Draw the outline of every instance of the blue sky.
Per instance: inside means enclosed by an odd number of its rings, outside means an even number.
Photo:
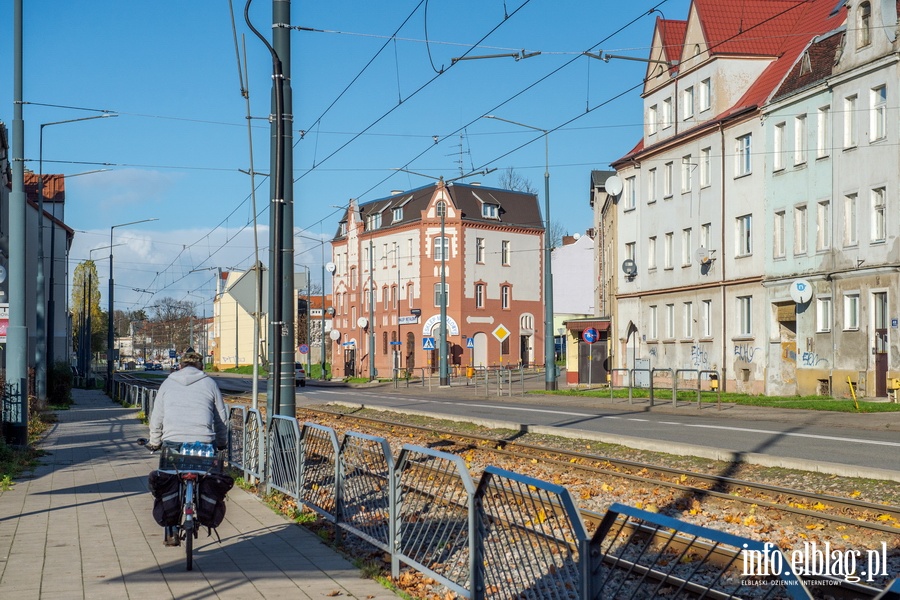
[[[293,0],[292,25],[316,30],[291,31],[294,128],[295,229],[302,237],[295,238],[296,262],[319,272],[322,239],[331,239],[341,206],[353,197],[365,202],[430,183],[429,179],[394,170],[399,168],[449,179],[474,170],[497,168],[491,175],[467,179],[496,187],[500,173],[512,166],[538,190],[543,207],[544,142],[539,132],[480,117],[490,114],[550,131],[551,217],[572,234],[590,227],[589,184],[591,169],[603,169],[630,149],[641,135],[640,84],[646,64],[623,60],[604,62],[578,55],[587,49],[646,58],[658,7],[668,19],[685,19],[688,1],[578,2],[566,0],[416,0],[308,2]],[[160,0],[153,2],[25,0],[24,106],[26,167],[38,171],[40,124],[99,114],[79,109],[110,110],[119,117],[44,127],[44,172],[74,175],[101,168],[108,171],[67,178],[66,223],[76,231],[69,269],[88,257],[89,249],[109,245],[110,226],[154,217],[157,221],[115,229],[116,308],[137,309],[166,296],[194,301],[210,313],[215,271],[193,269],[247,267],[253,261],[251,186],[247,121],[228,0]],[[246,44],[255,171],[268,174],[271,61],[265,48],[244,23],[244,0],[233,0],[238,41]],[[0,34],[6,45],[0,71],[0,119],[12,126],[12,1],[6,1]],[[256,176],[262,258],[267,261],[269,180]],[[271,32],[271,1],[254,0],[249,11],[255,27],[268,36]],[[518,61],[511,57],[454,61],[458,57],[522,52],[542,54]],[[105,303],[107,264],[98,262]]]

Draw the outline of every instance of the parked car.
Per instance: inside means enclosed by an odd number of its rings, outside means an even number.
[[[301,363],[295,363],[295,386],[305,387],[306,381],[306,375],[304,367]]]

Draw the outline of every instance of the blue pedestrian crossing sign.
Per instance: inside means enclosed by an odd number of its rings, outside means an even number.
[[[423,347],[424,350],[434,350],[436,346],[435,345],[435,337],[422,337]]]
[[[475,346],[473,337],[468,337],[466,341],[466,347],[470,349],[474,349]]]

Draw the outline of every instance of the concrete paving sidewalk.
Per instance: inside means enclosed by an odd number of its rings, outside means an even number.
[[[89,599],[230,598],[237,599],[266,598],[316,599],[330,597],[378,600],[398,597],[375,582],[361,578],[360,571],[310,533],[278,516],[254,496],[235,487],[228,496],[226,521],[219,527],[221,543],[202,532],[194,547],[194,571],[185,571],[184,548],[163,546],[163,531],[151,516],[152,498],[147,490],[147,477],[158,459],[133,441],[148,434],[132,409],[121,408],[101,392],[75,390],[73,409],[59,412],[59,419],[41,446],[49,453],[31,476],[17,481],[11,490],[0,492],[0,589],[6,599]]]

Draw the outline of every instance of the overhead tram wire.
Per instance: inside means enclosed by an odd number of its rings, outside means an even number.
[[[583,53],[567,61],[485,112],[484,114],[490,114],[546,80],[583,57]],[[594,50],[602,44],[635,24],[644,17],[654,12],[669,0],[662,0],[649,10],[643,12],[608,35],[590,47],[587,51]],[[463,131],[481,119],[485,115],[480,115],[446,135],[441,139],[448,139]],[[401,168],[406,169],[414,162],[429,152],[436,144],[430,144],[421,152],[406,162]],[[399,171],[394,171],[357,197],[363,197],[385,183]],[[485,164],[490,164],[501,158],[530,144],[532,140]],[[634,87],[616,96],[617,97],[629,93]],[[589,110],[578,117],[588,114]],[[560,127],[547,131],[554,131]]]
[[[311,130],[318,125],[321,121],[335,105],[353,85],[365,72],[386,48],[399,32],[405,26],[426,0],[421,0],[403,21],[399,27],[395,30],[394,35],[387,39],[383,45],[376,52],[372,57],[319,116],[313,122],[307,129],[299,131],[301,134],[294,144],[294,148],[302,140],[306,132]],[[302,31],[325,31],[298,26],[292,26],[291,29]]]
[[[386,118],[406,102],[417,95],[426,88],[456,65],[458,63],[452,63],[449,67],[434,76],[412,92],[407,97],[384,113],[364,128],[361,132],[357,133],[349,140],[340,146],[319,162],[308,169],[302,174],[294,179],[294,183],[302,179],[313,171],[319,166],[340,152],[377,124]],[[531,0],[524,0],[524,2],[518,7],[506,18],[495,26],[483,36],[462,55],[466,56],[474,50],[482,41],[486,39],[500,28],[511,17],[531,2]]]

